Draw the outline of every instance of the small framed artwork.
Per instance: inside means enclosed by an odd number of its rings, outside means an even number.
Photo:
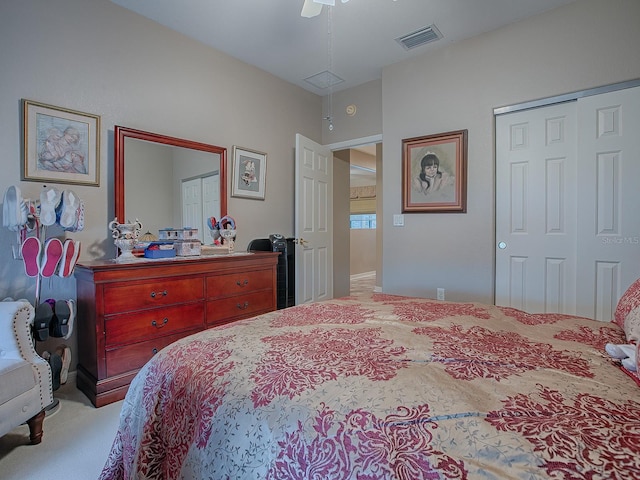
[[[23,125],[24,157],[22,179],[28,181],[99,186],[100,116],[48,105],[23,99]]]
[[[267,154],[243,148],[237,146],[233,146],[232,181],[232,196],[264,200],[265,196]]]
[[[466,213],[467,159],[467,130],[459,130],[450,132],[406,139],[402,139],[402,189],[403,193],[402,208],[402,213],[462,213]]]

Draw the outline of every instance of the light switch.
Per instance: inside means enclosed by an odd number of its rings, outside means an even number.
[[[400,227],[404,226],[404,215],[400,214],[394,214],[393,217],[393,226],[400,226]]]

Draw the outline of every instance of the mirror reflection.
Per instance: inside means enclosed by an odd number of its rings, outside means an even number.
[[[226,148],[120,127],[116,127],[115,161],[116,165],[115,185],[116,195],[116,216],[120,222],[138,219],[143,225],[143,231],[158,236],[158,230],[166,228],[197,228],[200,240],[205,244],[211,244],[213,240],[206,221],[211,217],[219,219],[226,214]]]

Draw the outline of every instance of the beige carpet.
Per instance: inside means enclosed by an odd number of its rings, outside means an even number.
[[[4,480],[24,480],[28,479],[47,480],[93,480],[97,479],[105,462],[117,429],[119,413],[122,401],[97,409],[88,400],[75,386],[75,378],[70,376],[68,382],[55,392],[54,397],[60,401],[59,407],[48,414],[44,421],[44,435],[40,445],[29,445],[29,429],[25,424],[0,438],[0,478]]]
[[[350,291],[351,295],[357,295],[363,293],[369,293],[373,292],[376,285],[376,272],[368,272],[350,276]]]
[[[95,480],[99,475],[106,460],[117,429],[121,401],[96,409],[82,392],[75,387],[75,376],[70,375],[68,382],[55,392],[55,396],[60,402],[59,407],[46,417],[44,423],[44,433],[42,443],[34,446],[29,444],[29,431],[26,424],[0,438],[0,479],[5,480]],[[373,292],[376,278],[375,272],[355,275],[351,279],[351,295],[367,292]]]

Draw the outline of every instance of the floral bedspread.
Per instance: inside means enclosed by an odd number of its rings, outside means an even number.
[[[530,315],[518,310],[473,303],[454,303],[380,294],[292,307],[187,337],[160,351],[136,376],[123,403],[120,426],[100,479],[359,479],[528,479],[549,478],[582,479],[640,479],[640,387],[604,353],[605,343],[625,343],[623,332],[617,325],[559,314]]]

